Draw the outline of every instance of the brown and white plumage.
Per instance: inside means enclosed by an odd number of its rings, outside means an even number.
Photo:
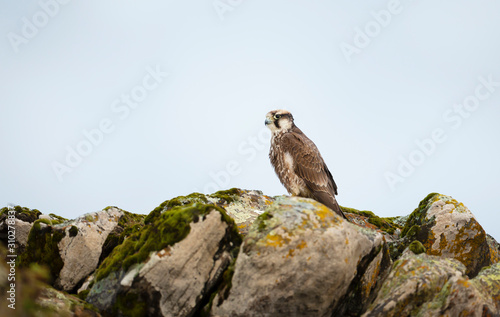
[[[272,132],[271,144],[269,156],[272,164],[281,182],[291,195],[312,198],[328,207],[344,218],[346,218],[336,200],[335,195],[337,195],[337,187],[329,170],[315,144],[294,124],[294,120],[292,114],[285,110],[275,110],[269,112],[266,116],[265,124]]]

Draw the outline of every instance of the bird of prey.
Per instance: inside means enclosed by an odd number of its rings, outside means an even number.
[[[312,198],[330,208],[343,218],[347,219],[336,200],[335,195],[337,195],[337,187],[329,170],[315,144],[294,124],[294,120],[292,114],[285,110],[275,110],[267,113],[266,117],[265,124],[272,132],[271,144],[269,156],[276,173],[282,183],[291,195]]]

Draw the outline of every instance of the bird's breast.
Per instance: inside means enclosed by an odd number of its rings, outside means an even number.
[[[269,155],[272,164],[278,177],[289,193],[293,195],[306,197],[310,196],[310,192],[302,179],[295,172],[295,162],[292,153],[287,149],[282,146],[279,138],[274,137],[271,141],[271,146]]]

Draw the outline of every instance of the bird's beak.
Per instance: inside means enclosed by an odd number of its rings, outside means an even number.
[[[271,124],[273,122],[268,118],[266,118],[265,123],[265,125]]]

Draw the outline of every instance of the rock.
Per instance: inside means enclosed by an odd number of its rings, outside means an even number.
[[[44,268],[34,264],[27,268],[16,267],[15,275],[10,275],[10,277],[15,276],[15,280],[8,280],[8,274],[11,274],[7,261],[1,261],[0,266],[0,292],[6,296],[0,296],[0,316],[10,316],[14,317],[19,316],[77,316],[94,317],[101,316],[92,305],[88,304],[76,297],[54,289],[47,284],[49,277],[49,272]],[[0,244],[0,258],[5,259],[8,251]],[[15,294],[14,301],[7,300],[11,294]]]
[[[325,206],[311,199],[295,197],[279,197],[253,224],[241,247],[235,266],[230,288],[219,292],[212,304],[212,316],[318,316],[349,315],[367,305],[367,300],[376,288],[377,278],[385,273],[390,263],[388,252],[384,252],[384,237],[375,231],[362,228],[345,221]],[[361,298],[349,295],[350,291],[360,290]]]
[[[59,277],[56,282],[56,287],[66,291],[71,291],[83,280],[96,269],[101,255],[102,248],[109,234],[118,225],[119,219],[126,213],[118,208],[111,208],[98,212],[88,214],[76,219],[63,227],[66,234],[61,240],[58,245],[61,258],[64,264],[59,274]]]
[[[36,221],[41,214],[39,210],[18,206],[6,207],[0,209],[0,240],[3,244],[5,246],[12,243],[13,239],[17,254],[24,252],[28,240],[28,236],[34,221]],[[14,239],[8,237],[9,226],[15,228],[15,239]]]
[[[485,232],[476,220],[471,212],[463,204],[456,201],[453,197],[433,193],[429,195],[421,202],[419,206],[410,216],[401,234],[402,237],[406,238],[406,243],[399,243],[399,249],[406,247],[410,241],[416,240],[420,241],[425,248],[427,254],[456,259],[463,263],[466,268],[466,274],[472,277],[478,274],[482,267],[492,264],[492,259],[489,246]]]
[[[238,227],[239,232],[242,234],[248,233],[248,228],[253,222],[274,200],[273,198],[262,194],[261,191],[237,189],[238,188],[232,188],[232,189],[220,191],[210,195],[206,195],[198,193],[193,193],[186,196],[180,196],[166,201],[159,206],[162,208],[170,208],[195,202],[209,204],[214,204],[224,209],[229,216],[233,219]]]
[[[15,206],[0,210],[0,256],[5,257],[7,251],[2,245],[12,244],[7,233],[9,222],[15,221],[16,235],[13,252],[19,255],[16,259],[17,316],[145,316],[459,316],[500,316],[500,244],[485,232],[468,209],[451,197],[434,193],[428,195],[409,216],[382,218],[371,212],[342,207],[350,222],[343,220],[328,208],[313,200],[296,197],[268,197],[260,192],[232,188],[209,195],[196,193],[167,200],[148,215],[136,215],[112,206],[70,221],[53,214],[43,215],[38,210]],[[8,267],[6,260],[0,266],[0,291],[8,292]],[[0,299],[0,316],[12,314],[5,296]],[[69,294],[78,290],[78,298]]]
[[[500,313],[500,263],[496,263],[489,267],[484,268],[475,278],[471,280],[472,285],[483,294],[484,297],[491,297],[492,300],[496,308],[496,314],[499,315]],[[467,286],[466,284],[462,286]]]
[[[216,204],[226,210],[227,214],[233,218],[238,227],[239,232],[244,235],[247,234],[250,226],[258,216],[263,213],[266,208],[273,203],[274,198],[264,195],[261,191],[249,190],[243,190],[234,188],[226,191],[220,191],[207,196],[208,201]]]
[[[383,218],[376,216],[373,212],[364,210],[359,210],[352,208],[344,207],[340,207],[350,222],[361,226],[365,228],[371,229],[383,234],[388,241],[391,241],[399,237],[400,230],[404,226],[404,222],[402,226],[398,221],[398,217],[389,217]]]
[[[96,273],[86,300],[108,314],[138,314],[160,316],[193,316],[209,299],[211,294],[221,279],[224,271],[229,265],[233,258],[232,252],[237,249],[241,241],[235,224],[224,210],[214,205],[191,201],[197,199],[205,201],[200,197],[191,197],[190,201],[183,200],[178,203],[165,203],[153,211],[145,220],[146,226],[140,231],[132,234],[113,250],[100,266]]]
[[[97,268],[104,244],[108,236],[118,225],[121,219],[129,213],[117,208],[109,208],[101,211],[87,214],[74,220],[58,223],[44,219],[40,219],[35,222],[29,236],[27,251],[21,258],[21,263],[27,264],[35,262],[49,266],[56,288],[69,292],[74,291],[83,280]]]
[[[423,254],[417,255],[410,253],[405,253],[400,260],[396,261],[392,270],[379,292],[377,297],[363,316],[456,316],[495,316],[499,314],[500,300],[500,272],[498,264],[491,268],[483,271],[475,278],[471,280],[465,275],[466,267],[457,260]]]
[[[101,316],[93,306],[83,301],[76,297],[54,289],[50,287],[45,286],[36,300],[36,304],[38,308],[38,311],[45,311],[47,316],[58,316],[91,317],[97,317]]]
[[[490,261],[492,264],[500,262],[500,243],[499,243],[491,236],[487,234],[486,239],[487,237],[487,242],[489,247],[490,259]]]

